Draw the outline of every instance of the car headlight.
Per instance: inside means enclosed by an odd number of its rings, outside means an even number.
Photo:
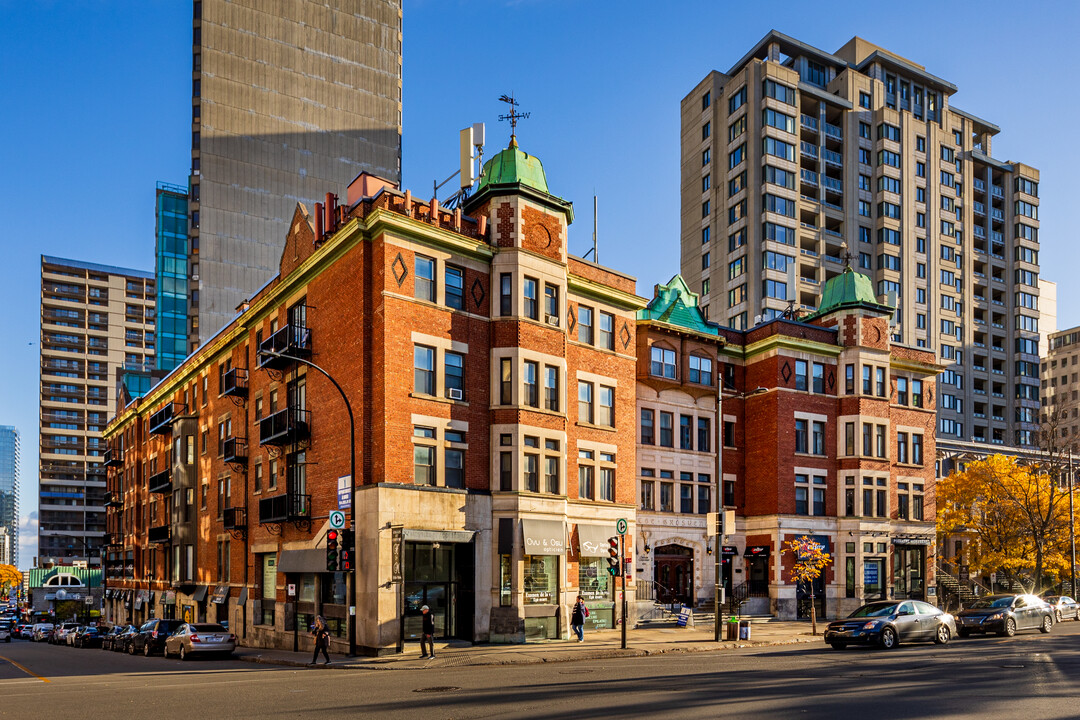
[[[1002,612],[998,612],[988,617],[989,620],[998,620],[1003,618],[1004,617],[1004,613]]]
[[[879,625],[881,621],[873,620],[875,621],[870,621],[864,624],[862,628],[864,630],[871,630],[876,629]]]

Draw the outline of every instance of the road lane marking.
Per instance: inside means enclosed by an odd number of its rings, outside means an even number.
[[[17,662],[1,655],[0,659],[5,661],[29,675],[45,683],[50,683],[50,680],[46,678],[36,674]]]

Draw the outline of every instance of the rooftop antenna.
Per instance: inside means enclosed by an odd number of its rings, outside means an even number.
[[[433,197],[437,196],[439,189],[455,177],[460,176],[460,189],[441,203],[446,207],[452,209],[459,206],[468,196],[479,177],[476,170],[477,165],[483,168],[483,149],[485,142],[485,125],[481,123],[475,123],[469,127],[462,129],[459,134],[460,168],[441,183],[433,180]]]
[[[593,262],[598,264],[597,243],[597,197],[594,193],[594,217],[593,238],[592,236],[593,244],[592,248],[583,255],[582,259],[587,259],[591,253],[593,257]]]
[[[510,147],[517,147],[516,136],[516,126],[519,119],[526,119],[530,117],[531,113],[527,112],[523,113],[516,110],[519,104],[514,97],[513,92],[509,96],[505,94],[499,97],[499,101],[506,103],[509,107],[509,111],[507,114],[498,116],[500,121],[509,120],[511,124],[512,132],[511,136]]]

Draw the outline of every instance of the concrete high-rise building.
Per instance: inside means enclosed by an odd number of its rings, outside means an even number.
[[[116,410],[118,390],[125,369],[148,378],[155,352],[155,282],[153,273],[52,257],[41,256],[41,343],[38,565],[88,559],[87,550],[97,550],[105,530],[105,478],[103,429]]]
[[[938,385],[938,438],[1024,446],[1033,443],[1039,405],[1038,169],[992,157],[991,141],[1000,128],[952,104],[957,87],[915,63],[856,37],[831,54],[772,30],[726,73],[710,72],[681,102],[681,269],[689,286],[700,293],[710,319],[741,330],[790,309],[800,314],[817,309],[825,282],[842,271],[846,262],[872,280],[876,294],[896,307],[888,341],[934,350],[946,368]]]
[[[156,237],[155,251],[156,299],[156,330],[157,342],[154,369],[166,373],[179,365],[187,355],[188,266],[187,221],[188,191],[185,187],[158,182],[156,189],[155,203]]]
[[[15,426],[0,426],[0,564],[19,565],[19,549],[18,538],[19,524],[18,501],[20,465],[20,434]]]
[[[1040,333],[1039,352],[1040,358],[1046,358],[1048,354],[1050,337],[1058,332],[1057,283],[1040,276],[1039,281],[1039,306],[1040,316],[1039,327]]]
[[[211,337],[237,314],[235,309],[275,275],[297,200],[312,208],[315,200],[329,188],[345,187],[364,170],[396,183],[400,181],[401,113],[401,0],[290,0],[273,4],[272,10],[257,0],[195,0],[193,5],[192,136],[189,219],[189,351]]]
[[[1054,433],[1054,446],[1061,448],[1073,447],[1075,451],[1080,452],[1080,446],[1077,441],[1080,437],[1080,327],[1072,327],[1048,336],[1048,350],[1041,363],[1041,381],[1044,404],[1042,415],[1044,431]]]

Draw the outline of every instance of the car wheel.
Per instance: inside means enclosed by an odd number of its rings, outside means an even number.
[[[943,645],[947,644],[951,638],[951,634],[947,625],[941,624],[936,631],[934,641],[936,644]]]
[[[136,650],[133,642],[128,647],[128,654],[132,655],[136,655]]]
[[[1040,629],[1041,633],[1050,633],[1053,625],[1053,622],[1049,615],[1044,616]]]
[[[152,653],[150,645],[148,641],[144,646],[143,650],[145,658],[146,657],[150,657]]]
[[[1016,624],[1014,618],[1007,618],[1005,622],[1004,629],[999,635],[1010,637],[1014,637],[1016,630]]]
[[[881,646],[886,649],[892,649],[896,647],[897,643],[897,638],[896,631],[890,627],[886,627],[881,631],[880,640]]]
[[[1061,622],[1062,620],[1062,615],[1060,609],[1056,610],[1055,609],[1055,614],[1056,622]]]
[[[830,646],[835,650],[844,650],[846,647],[846,643],[838,641],[830,642]]]
[[[185,661],[189,659],[185,646],[181,644],[179,652],[179,657],[181,661]]]

